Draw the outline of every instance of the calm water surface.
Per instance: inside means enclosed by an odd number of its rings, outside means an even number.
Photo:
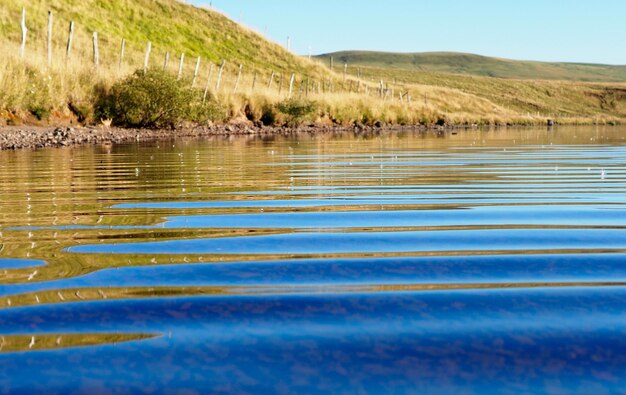
[[[560,128],[552,131],[527,129],[449,133],[400,133],[303,135],[296,137],[216,139],[212,141],[183,140],[137,145],[10,152],[0,152],[0,393],[239,393],[320,394],[331,393],[396,394],[626,394],[626,128]]]

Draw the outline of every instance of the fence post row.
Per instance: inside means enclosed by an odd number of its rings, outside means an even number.
[[[370,95],[370,88],[375,89],[375,82],[371,80],[371,84],[363,80],[362,68],[356,67],[356,80],[348,79],[348,64],[346,61],[343,66],[342,92]],[[311,92],[319,94],[335,93],[332,77],[327,80],[314,81],[309,78],[301,77],[299,94],[308,97]],[[398,100],[402,103],[412,103],[409,90],[403,92],[401,86],[396,96],[395,86],[396,80],[390,85],[381,79],[378,89],[378,94],[381,99],[385,100],[389,99],[393,101]],[[52,67],[54,54],[53,43],[53,33],[54,15],[50,9],[48,13],[46,46],[48,67]],[[22,7],[20,28],[22,33],[19,55],[20,59],[24,60],[28,33],[28,28],[26,24],[26,7]],[[66,63],[70,61],[72,55],[74,35],[76,26],[74,21],[70,21],[66,49],[65,59]],[[271,91],[275,79],[279,78],[278,94],[282,93],[283,86],[287,81],[282,74],[271,71],[267,85],[267,90]],[[98,31],[93,31],[93,64],[97,70],[100,65],[99,42]],[[225,58],[219,67],[215,89],[216,94],[219,93],[226,64]],[[203,96],[203,103],[206,102],[215,65],[211,63]],[[234,94],[238,93],[243,75],[243,65],[240,64],[232,92]],[[148,40],[143,65],[144,72],[148,70],[152,48],[152,42]],[[193,74],[192,87],[197,85],[202,58],[198,56]],[[122,37],[119,59],[119,69],[122,70],[124,63],[126,40]],[[288,98],[293,98],[297,74],[291,73],[289,84]],[[177,78],[180,82],[183,76],[185,53],[181,52]],[[258,79],[263,77],[255,69],[250,92],[254,93]],[[170,51],[165,53],[163,70],[167,70],[170,58]],[[334,56],[329,56],[330,70],[334,72]],[[291,46],[291,39],[289,36],[287,46],[289,51]],[[360,91],[363,83],[363,92]]]

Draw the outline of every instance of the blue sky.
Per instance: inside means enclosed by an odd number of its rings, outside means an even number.
[[[311,50],[315,54],[351,49],[376,50],[404,52],[446,51],[464,52],[515,59],[626,64],[626,0],[597,0],[591,1],[569,0],[500,0],[386,0],[382,1],[360,0],[212,0],[213,6],[233,19],[267,35],[272,40],[286,45],[287,36],[292,36],[292,51],[305,55]],[[211,0],[190,0],[195,5],[208,5]]]

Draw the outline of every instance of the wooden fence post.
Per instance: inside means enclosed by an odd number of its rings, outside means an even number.
[[[168,67],[170,54],[168,50],[165,55],[163,68],[164,72],[167,68]]]
[[[205,87],[203,98],[203,104],[205,104],[209,89],[211,79],[213,72],[214,66],[215,65],[211,63],[208,75],[207,80]]]
[[[288,97],[291,98],[292,96],[293,91],[293,87],[295,80],[295,74],[296,73],[292,74],[289,87],[289,93]]]
[[[203,98],[203,104],[205,104],[209,89],[211,78],[213,73],[214,65],[215,64],[211,63],[208,75],[207,80],[205,87]]]
[[[334,60],[332,56],[330,58],[330,69],[332,72],[334,65]]]
[[[146,54],[145,53],[144,64],[144,72],[146,72],[148,68],[149,64],[149,60],[151,52],[152,46],[151,42],[149,41],[147,45]]]
[[[344,63],[343,81],[342,83],[344,86],[344,91],[345,89],[345,84],[347,76],[347,72],[348,64],[346,63]]]
[[[241,64],[240,63],[239,68],[238,74],[237,76],[233,91],[233,94],[236,94],[240,81],[242,74],[243,65]]]
[[[22,33],[22,40],[20,50],[20,59],[24,59],[25,53],[25,49],[27,37],[27,34],[28,30],[26,24],[26,13],[25,6],[22,11],[21,27]]]
[[[122,39],[120,51],[119,68],[120,71],[122,69],[123,65],[125,49],[125,40],[123,37]]]
[[[275,76],[275,72],[273,71],[272,70],[268,84],[268,90],[270,90],[272,86],[273,80]]]
[[[216,94],[218,94],[221,83],[221,81],[226,62],[227,61],[223,60],[218,73],[218,76],[216,84]]]
[[[73,40],[73,36],[75,28],[75,25],[73,21],[70,23],[66,53],[66,61],[68,61],[71,55],[72,46]]]
[[[53,22],[53,16],[52,11],[48,11],[48,20],[47,41],[47,58],[48,66],[50,67],[52,63],[52,44]]]
[[[94,31],[93,36],[93,59],[95,67],[98,68],[99,66],[99,56],[98,37],[98,33]]]
[[[252,85],[251,89],[251,93],[254,93],[254,91],[257,79],[257,71],[255,70],[253,77]]]
[[[181,53],[179,64],[179,66],[177,78],[178,82],[181,79],[182,75],[184,61],[184,57],[185,57],[184,53]]]
[[[195,87],[199,70],[201,59],[201,58],[202,57],[198,56],[195,68],[194,73],[192,84],[192,87]]]

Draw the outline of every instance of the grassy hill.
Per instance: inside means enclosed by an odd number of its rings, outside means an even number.
[[[175,64],[181,52],[185,52],[189,64],[193,63],[197,56],[217,64],[224,59],[234,65],[243,64],[246,69],[255,68],[262,70],[289,71],[319,75],[327,73],[322,67],[293,55],[280,46],[268,41],[258,34],[239,25],[217,12],[192,6],[175,0],[28,0],[3,0],[0,5],[0,39],[17,44],[21,38],[20,22],[22,7],[27,7],[27,25],[29,29],[27,52],[44,52],[47,32],[47,15],[49,10],[53,12],[55,57],[63,60],[69,22],[73,20],[76,24],[75,50],[89,58],[92,50],[92,34],[95,30],[99,34],[101,58],[104,63],[117,64],[122,37],[126,39],[126,52],[128,63],[138,68],[143,64],[143,57],[148,41],[153,43],[152,64],[162,64],[165,52],[171,52],[171,65]]]
[[[482,99],[493,107],[492,117],[505,120],[513,114],[531,116],[542,119],[549,118],[562,119],[565,123],[576,118],[596,119],[600,120],[612,117],[621,118],[626,117],[626,83],[594,83],[563,81],[509,79],[400,69],[377,67],[360,67],[361,78],[371,81],[387,81],[398,89],[408,89],[412,91],[415,99],[428,105],[432,105],[449,113],[466,112],[458,107],[458,100],[448,97],[454,92],[466,95],[466,102],[470,97]],[[356,66],[348,69],[350,73],[357,73]],[[488,108],[482,108],[481,112],[489,113]]]
[[[566,65],[519,62],[455,54],[395,55],[368,53],[334,54],[336,66],[346,61],[351,65],[344,81],[342,67],[337,66],[334,73],[320,60],[309,60],[295,55],[215,11],[196,7],[174,0],[5,0],[0,4],[0,50],[4,55],[0,60],[0,124],[15,123],[101,122],[93,112],[99,97],[143,65],[147,42],[153,43],[149,67],[163,69],[165,53],[171,54],[167,73],[176,76],[180,53],[186,54],[181,83],[194,88],[194,98],[204,106],[203,94],[208,87],[210,105],[220,108],[218,122],[269,119],[278,124],[293,120],[293,114],[309,111],[301,120],[348,125],[355,123],[373,123],[430,124],[443,121],[460,124],[544,124],[547,117],[570,123],[620,122],[626,119],[626,86],[619,67],[584,65]],[[19,59],[21,9],[24,5],[27,12],[28,39],[25,59]],[[53,62],[48,66],[46,46],[47,16],[49,9],[54,15]],[[70,20],[77,24],[71,59],[64,58]],[[99,32],[101,64],[96,68],[92,60],[92,32]],[[221,85],[216,84],[218,64],[227,61]],[[119,66],[121,40],[127,40],[123,65]],[[201,58],[197,84],[192,83],[197,56]],[[290,92],[300,103],[287,103]],[[603,82],[559,81],[567,78]],[[385,82],[383,92],[379,89],[381,79]]]
[[[379,68],[390,68],[404,70],[435,72],[515,79],[566,80],[571,81],[598,82],[626,82],[626,66],[615,66],[595,64],[561,63],[553,63],[526,61],[517,61],[469,54],[440,52],[428,53],[394,53],[359,51],[347,51],[321,55],[317,57],[327,63],[332,55],[336,64],[342,64],[347,63],[352,66],[365,66]]]

